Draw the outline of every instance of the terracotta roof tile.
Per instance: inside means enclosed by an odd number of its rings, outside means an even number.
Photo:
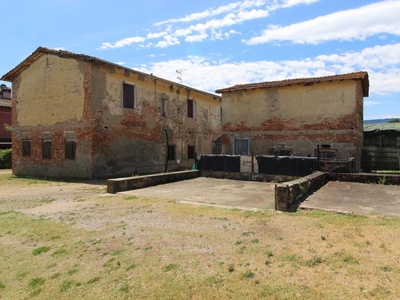
[[[12,106],[12,101],[8,99],[4,99],[0,98],[0,107],[9,108],[13,107]]]
[[[242,90],[247,90],[265,88],[281,87],[295,85],[310,85],[315,83],[336,81],[351,80],[362,80],[363,90],[364,97],[368,97],[369,93],[369,80],[368,73],[364,71],[350,73],[346,74],[334,75],[322,77],[305,78],[293,79],[288,79],[279,81],[261,82],[257,83],[241,84],[235,85],[231,87],[216,90],[215,93],[221,93],[237,91]]]

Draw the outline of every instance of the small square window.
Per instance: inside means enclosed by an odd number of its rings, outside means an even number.
[[[31,141],[29,140],[23,140],[22,143],[22,155],[25,156],[31,156]]]
[[[74,141],[66,141],[65,144],[65,158],[68,159],[75,159],[76,147],[76,142]]]
[[[169,145],[168,148],[168,160],[175,160],[176,158],[176,151],[175,147],[176,149],[175,145]]]
[[[42,146],[42,158],[45,159],[50,159],[51,157],[51,141],[43,141]]]
[[[194,108],[195,107],[194,104],[194,100],[190,99],[187,99],[187,117],[190,118],[194,118],[195,113]]]
[[[123,108],[127,108],[132,109],[136,108],[136,89],[135,85],[127,84],[128,83],[123,83]]]
[[[188,159],[194,159],[196,158],[195,147],[196,146],[188,146]]]

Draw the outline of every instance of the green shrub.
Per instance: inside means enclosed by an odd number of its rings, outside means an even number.
[[[12,157],[12,149],[7,149],[1,150],[0,148],[0,167],[3,166],[7,166],[11,165]]]

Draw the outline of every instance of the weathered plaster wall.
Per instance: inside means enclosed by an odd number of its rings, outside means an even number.
[[[97,64],[93,69],[92,75],[93,81],[92,87],[93,109],[95,116],[93,124],[93,146],[94,172],[95,176],[116,176],[160,172],[182,168],[190,168],[195,159],[188,159],[187,146],[194,146],[197,153],[211,153],[212,143],[220,134],[220,123],[217,117],[217,107],[221,106],[220,97],[215,97],[175,84],[168,83],[153,76],[146,75],[112,66]],[[136,85],[136,109],[131,109],[122,108],[122,82]],[[187,118],[186,99],[193,99],[195,103],[195,118]],[[176,149],[176,161],[167,161],[167,145],[174,145]],[[163,98],[167,103],[167,116],[162,116],[162,106]],[[180,163],[175,162],[180,159]]]
[[[40,58],[21,74],[20,83],[18,86],[18,104],[17,108],[18,120],[18,126],[32,126],[41,125],[46,126],[68,122],[70,123],[75,122],[82,117],[84,108],[82,99],[84,94],[83,84],[84,72],[84,63],[80,63],[73,59],[66,59],[51,55],[47,55]],[[12,89],[15,90],[14,84]]]
[[[90,98],[86,99],[87,86],[91,84],[91,78],[86,75],[90,73],[90,64],[72,59],[60,58],[53,55],[45,55],[36,61],[13,81],[13,113],[12,117],[13,135],[12,145],[13,149],[13,173],[17,175],[56,177],[76,177],[85,178],[92,177],[92,163],[91,120],[92,116]],[[65,159],[65,144],[66,140],[76,141],[76,152],[75,159]],[[42,159],[42,148],[43,140],[51,141],[51,159]],[[22,144],[23,140],[31,141],[31,156],[22,156]]]
[[[257,154],[273,154],[273,149],[280,147],[292,149],[292,155],[301,156],[315,156],[315,150],[318,144],[325,144],[336,150],[337,158],[344,159],[353,156],[360,157],[362,141],[362,91],[360,81],[348,80],[318,83],[306,86],[302,85],[295,85],[284,87],[265,89],[258,89],[245,91],[229,92],[223,94],[222,152],[226,154],[232,154],[234,138],[243,139],[248,138],[250,143],[250,152]],[[359,159],[357,163],[359,168]]]

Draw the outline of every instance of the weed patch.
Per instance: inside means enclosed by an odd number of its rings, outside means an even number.
[[[43,246],[38,248],[37,248],[32,251],[32,254],[35,256],[40,255],[40,254],[48,252],[51,248],[52,247],[47,246]]]

